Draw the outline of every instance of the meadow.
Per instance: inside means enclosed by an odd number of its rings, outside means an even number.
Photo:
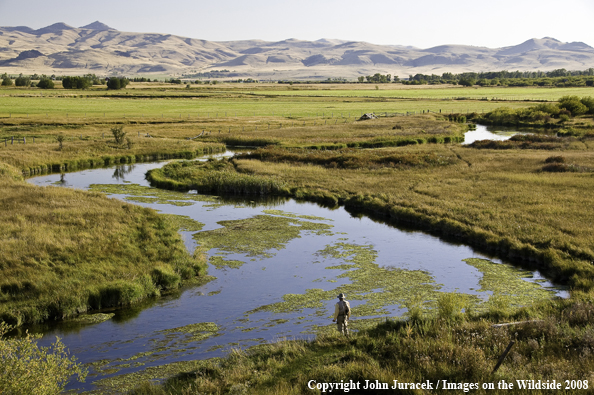
[[[525,145],[508,149],[472,148],[455,143],[469,127],[444,115],[487,112],[503,105],[518,108],[535,104],[512,98],[528,97],[532,100],[552,100],[568,94],[591,95],[590,90],[530,88],[450,88],[404,89],[381,85],[381,89],[346,86],[258,86],[240,87],[221,85],[174,89],[133,84],[122,92],[4,89],[0,91],[0,179],[2,246],[0,292],[3,320],[13,324],[67,318],[92,309],[130,304],[205,277],[203,257],[187,254],[173,224],[151,211],[106,198],[101,194],[48,187],[34,187],[22,181],[22,173],[91,167],[113,163],[171,157],[190,158],[202,152],[215,152],[229,146],[263,146],[234,159],[193,169],[192,165],[173,165],[150,174],[156,185],[180,190],[198,186],[234,193],[280,194],[332,206],[339,205],[396,223],[401,222],[502,257],[532,269],[538,269],[557,282],[571,288],[571,299],[511,310],[503,302],[480,314],[465,311],[455,297],[441,301],[436,311],[411,310],[410,320],[390,321],[346,339],[327,334],[312,342],[280,342],[245,352],[238,350],[225,359],[196,363],[162,387],[144,383],[135,393],[305,393],[304,379],[347,379],[410,380],[492,381],[522,377],[564,380],[591,379],[594,278],[591,226],[594,185],[594,141],[588,127],[592,116],[570,120],[568,126],[583,122],[584,133],[563,138],[563,144],[535,149]],[[491,374],[492,364],[512,339],[518,344],[498,374]],[[414,112],[418,114],[356,121],[362,112]],[[114,144],[110,131],[115,126],[123,126],[132,144]],[[561,157],[566,171],[551,172],[545,168],[551,157]],[[539,321],[493,329],[494,322]],[[448,100],[460,96],[476,94],[475,99]],[[509,101],[481,100],[508,95]],[[56,137],[66,136],[60,151]]]
[[[553,101],[566,94],[590,95],[592,90],[584,88],[468,88],[454,87],[404,89],[398,84],[380,84],[381,89],[376,90],[370,84],[329,86],[307,85],[296,87],[274,84],[251,85],[245,84],[192,85],[189,89],[173,85],[155,88],[145,83],[131,83],[130,88],[124,91],[109,91],[97,88],[81,91],[58,89],[50,91],[42,91],[37,89],[9,88],[0,89],[0,117],[32,118],[36,119],[55,120],[63,118],[148,119],[156,118],[167,119],[175,118],[180,119],[250,117],[276,117],[294,119],[315,117],[332,118],[340,117],[355,118],[366,112],[419,112],[426,111],[452,113],[480,112],[491,110],[503,105],[514,107],[528,106],[526,102],[544,100]]]

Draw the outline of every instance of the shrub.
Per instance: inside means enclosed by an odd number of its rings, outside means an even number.
[[[12,86],[13,84],[12,78],[6,77],[2,79],[2,86]]]
[[[582,103],[580,98],[577,96],[564,96],[559,99],[559,106],[561,109],[565,109],[571,112],[572,115],[575,116],[584,114],[588,111],[588,107]]]
[[[565,157],[561,156],[551,156],[545,159],[545,163],[565,163]]]
[[[587,111],[588,114],[594,114],[594,98],[590,96],[586,97],[584,97],[581,99],[581,103],[586,106],[588,110]]]
[[[555,162],[544,165],[541,170],[544,171],[551,173],[563,173],[568,171],[572,171],[572,168],[564,163]]]
[[[71,376],[77,375],[78,380],[82,382],[86,377],[87,372],[80,364],[76,363],[76,358],[70,357],[64,345],[59,338],[49,347],[39,347],[35,341],[42,336],[28,334],[22,338],[13,338],[7,339],[2,337],[12,328],[0,321],[0,388],[3,394],[31,394],[44,395],[57,394],[63,390]]]

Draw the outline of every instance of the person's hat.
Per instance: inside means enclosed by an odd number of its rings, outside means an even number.
[[[338,298],[342,299],[346,296],[342,293],[340,293],[338,296]]]

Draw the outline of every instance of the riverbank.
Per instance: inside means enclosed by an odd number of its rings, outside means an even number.
[[[22,175],[43,171],[88,168],[108,164],[175,157],[192,158],[198,155],[223,151],[225,146],[161,139],[157,142],[146,140],[126,149],[101,142],[85,141],[66,142],[63,150],[57,150],[57,144],[38,144],[30,148],[23,145],[0,151],[2,161],[18,165],[0,163],[0,194],[3,208],[0,212],[0,248],[2,255],[0,262],[0,320],[14,326],[45,321],[67,319],[86,312],[134,304],[148,297],[154,297],[191,282],[203,282],[206,278],[206,261],[201,254],[193,255],[187,252],[179,234],[177,221],[158,215],[155,211],[108,198],[101,194],[56,187],[37,187],[24,182]]]

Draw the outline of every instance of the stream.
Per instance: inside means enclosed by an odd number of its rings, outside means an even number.
[[[364,216],[349,213],[344,208],[328,209],[315,204],[287,199],[256,200],[252,197],[228,199],[213,196],[157,190],[149,187],[144,177],[148,170],[163,166],[164,162],[125,165],[31,178],[28,182],[41,186],[52,185],[105,192],[111,196],[165,213],[185,216],[202,224],[201,231],[180,231],[187,248],[192,252],[202,241],[217,247],[208,251],[209,263],[208,274],[216,278],[204,285],[185,288],[176,293],[126,309],[114,310],[115,316],[109,320],[95,325],[76,325],[67,322],[47,324],[29,328],[31,332],[44,333],[39,345],[48,346],[58,336],[80,363],[88,364],[90,373],[85,383],[71,382],[67,388],[79,391],[100,390],[114,392],[112,380],[126,374],[142,372],[151,367],[164,367],[170,363],[224,356],[232,348],[244,348],[281,339],[310,338],[321,332],[337,330],[331,321],[338,293],[345,292],[353,311],[351,326],[354,331],[390,317],[404,317],[411,306],[435,309],[431,302],[443,292],[459,292],[478,309],[486,307],[491,299],[520,306],[542,298],[568,297],[568,291],[554,286],[537,272],[526,271],[475,251],[468,246],[453,244],[415,230],[400,229]],[[154,373],[153,378],[166,377],[166,373]]]

